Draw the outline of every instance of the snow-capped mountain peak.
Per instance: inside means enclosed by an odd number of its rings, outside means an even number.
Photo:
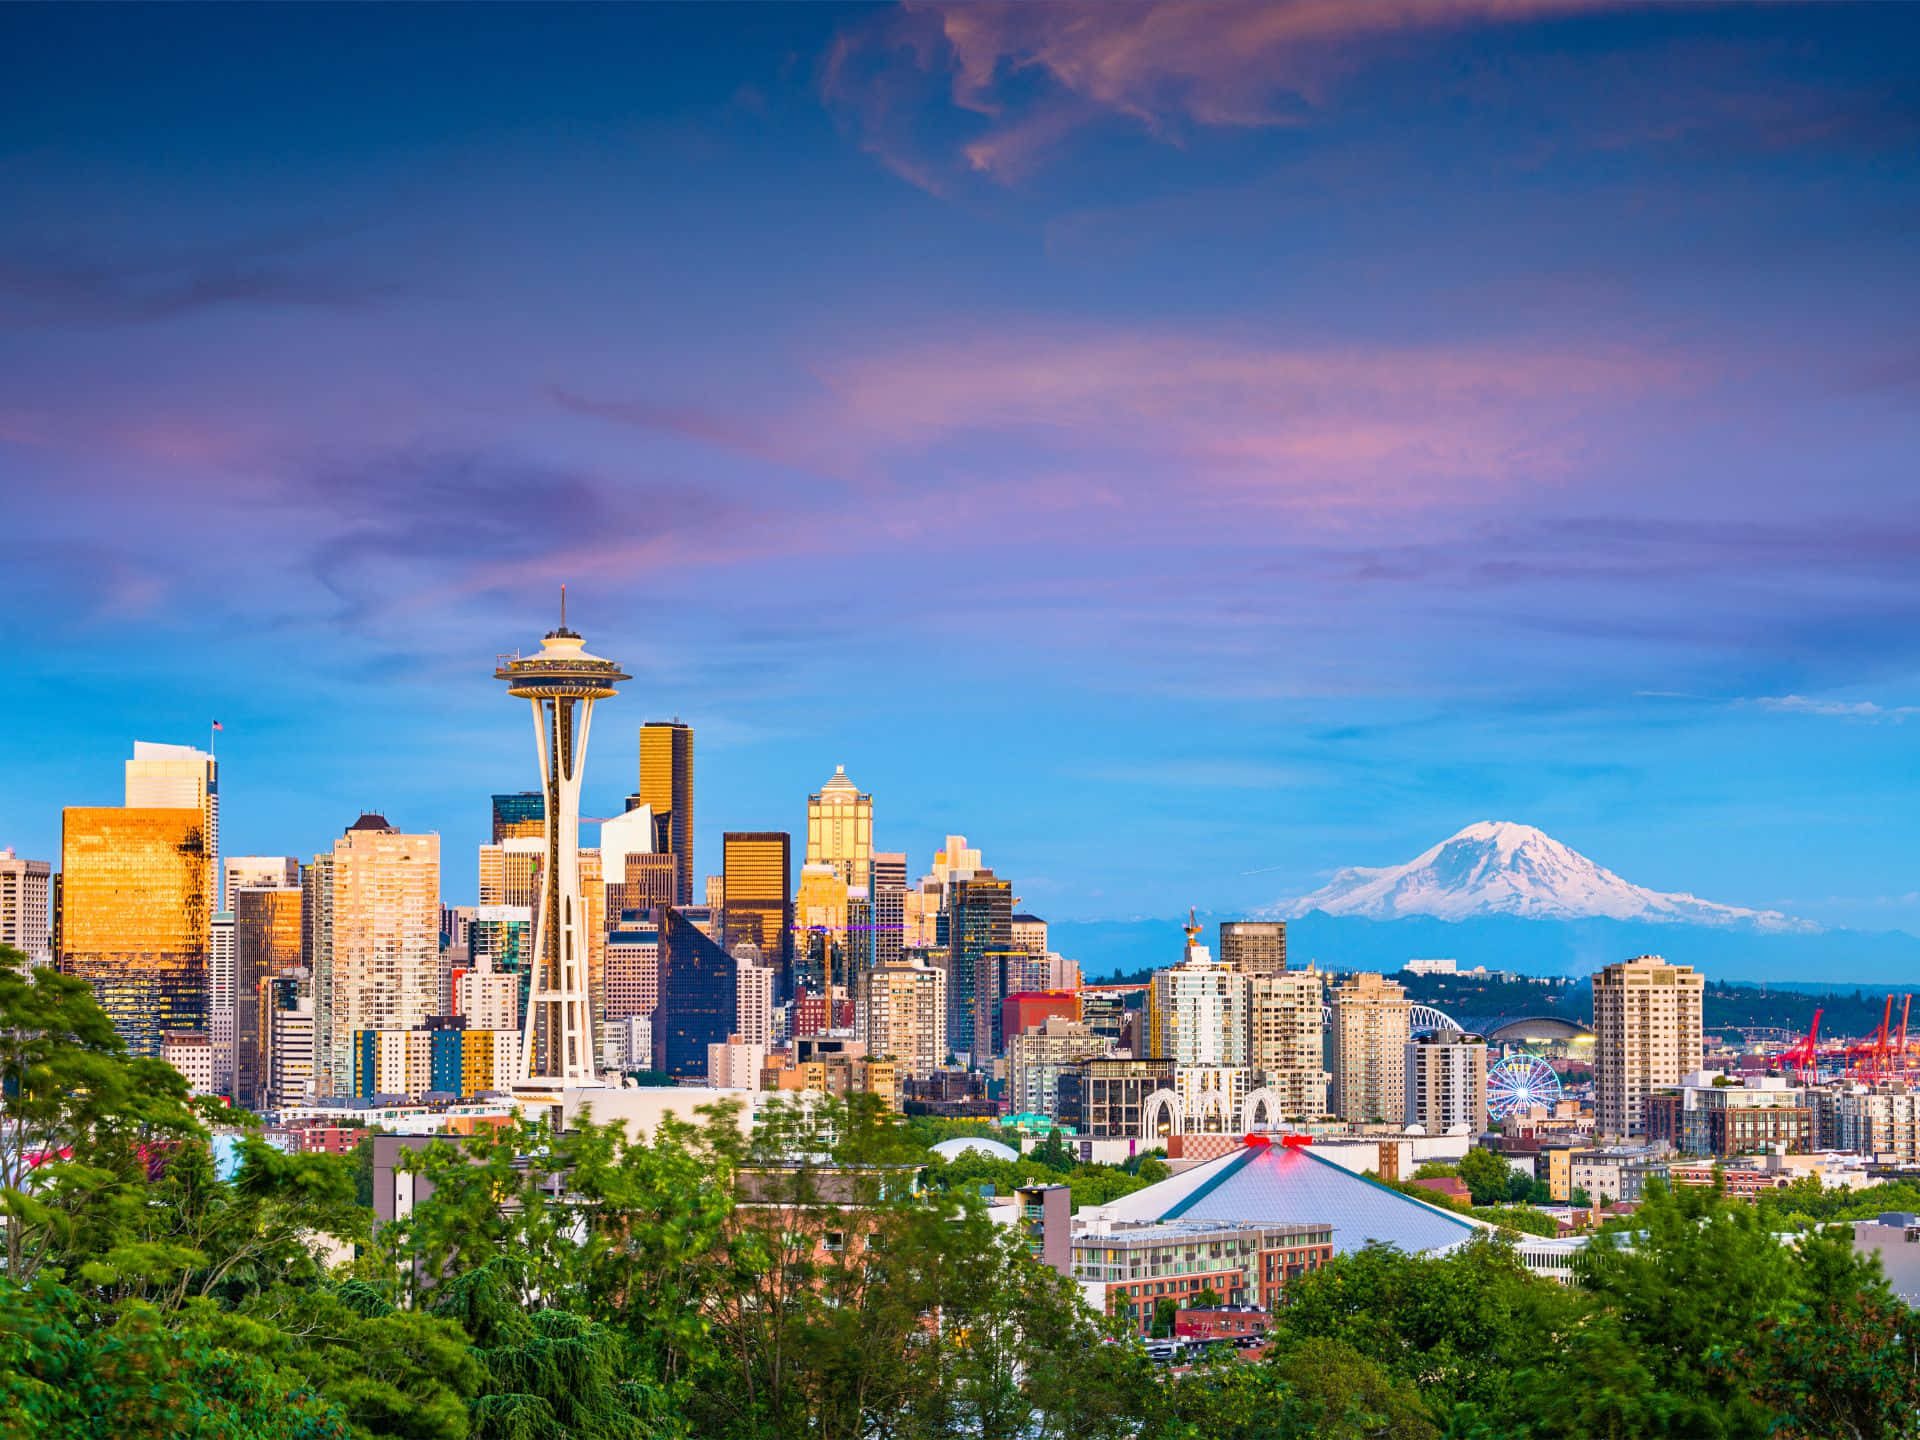
[[[1313,911],[1383,920],[1419,916],[1455,921],[1494,915],[1555,920],[1601,917],[1610,919],[1805,932],[1820,928],[1780,913],[1716,904],[1688,894],[1659,892],[1629,882],[1533,827],[1504,820],[1472,823],[1404,865],[1380,868],[1352,867],[1337,872],[1328,885],[1294,902],[1274,907],[1274,912],[1295,918]]]

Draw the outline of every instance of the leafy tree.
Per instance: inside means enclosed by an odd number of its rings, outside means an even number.
[[[1075,1167],[1076,1159],[1064,1141],[1060,1131],[1056,1128],[1050,1131],[1046,1139],[1029,1152],[1029,1157],[1036,1163],[1059,1173],[1066,1173]]]
[[[1477,1147],[1467,1151],[1458,1168],[1459,1178],[1467,1185],[1475,1205],[1489,1205],[1496,1204],[1508,1198],[1509,1179],[1515,1172],[1502,1158],[1490,1151]]]
[[[208,1344],[203,1337],[171,1327],[154,1308],[134,1303],[105,1320],[71,1290],[44,1280],[26,1288],[0,1278],[0,1440],[247,1440],[349,1440],[353,1433],[340,1409],[253,1355]]]
[[[1576,1259],[1576,1273],[1600,1314],[1572,1340],[1567,1363],[1531,1376],[1533,1406],[1543,1431],[1616,1436],[1658,1433],[1688,1438],[1765,1434],[1773,1418],[1768,1407],[1725,1358],[1750,1342],[1758,1326],[1798,1298],[1797,1257],[1770,1234],[1749,1205],[1729,1205],[1713,1192],[1692,1188],[1675,1192],[1653,1184],[1639,1207],[1630,1248],[1616,1235],[1602,1235]]]
[[[1194,1307],[1204,1309],[1221,1307],[1224,1303],[1223,1298],[1214,1290],[1210,1287],[1201,1290],[1193,1301]]]
[[[484,1378],[470,1405],[473,1440],[647,1440],[685,1433],[667,1390],[634,1375],[638,1368],[625,1332],[563,1309],[526,1309],[518,1300],[521,1286],[508,1276],[514,1262],[503,1257],[451,1280],[432,1294],[432,1313],[460,1325],[473,1344]]]
[[[1911,1310],[1889,1289],[1876,1260],[1855,1256],[1848,1232],[1838,1229],[1810,1234],[1797,1249],[1800,1298],[1761,1321],[1745,1343],[1737,1345],[1726,1357],[1727,1370],[1776,1412],[1772,1433],[1784,1440],[1814,1440],[1830,1436],[1863,1437],[1913,1436],[1920,1425],[1920,1333]]]
[[[1178,1308],[1176,1303],[1172,1298],[1163,1296],[1156,1300],[1150,1326],[1150,1334],[1155,1338],[1166,1338],[1172,1335]]]
[[[23,952],[0,945],[0,1222],[4,1222],[4,1271],[15,1283],[28,1284],[45,1268],[64,1273],[78,1253],[111,1249],[116,1216],[123,1218],[147,1176],[150,1160],[169,1146],[203,1133],[178,1072],[155,1058],[131,1058],[85,980],[30,966]]]
[[[1433,1415],[1442,1417],[1463,1404],[1509,1429],[1524,1418],[1525,1408],[1516,1388],[1516,1376],[1553,1360],[1560,1338],[1578,1326],[1585,1305],[1581,1297],[1527,1273],[1507,1241],[1483,1235],[1446,1256],[1410,1256],[1388,1247],[1372,1246],[1297,1278],[1289,1285],[1289,1303],[1276,1317],[1275,1342],[1283,1346],[1303,1339],[1337,1340],[1421,1391]]]
[[[260,1357],[281,1374],[295,1377],[343,1411],[355,1436],[367,1440],[463,1440],[469,1433],[467,1401],[480,1388],[482,1373],[458,1324],[418,1311],[402,1310],[371,1284],[354,1282],[279,1286],[248,1299],[234,1312],[219,1311],[202,1302],[189,1310],[184,1321],[192,1330],[228,1350]]]

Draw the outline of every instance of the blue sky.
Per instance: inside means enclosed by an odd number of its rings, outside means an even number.
[[[880,840],[923,870],[940,835],[964,831],[1044,914],[1085,919],[1248,907],[1306,892],[1338,865],[1398,862],[1479,817],[1533,822],[1637,882],[1869,928],[1920,927],[1920,405],[1920,86],[1911,67],[1920,15],[1907,7],[1720,9],[1400,0],[1365,7],[1188,5],[586,8],[11,7],[0,21],[0,472],[9,540],[9,682],[0,699],[0,844],[54,856],[62,804],[113,803],[132,739],[199,741],[220,717],[228,851],[312,854],[364,807],[445,837],[448,898],[469,898],[489,792],[533,783],[525,718],[490,677],[495,652],[536,643],[567,581],[576,626],[636,677],[596,718],[587,808],[610,814],[633,783],[637,723],[678,714],[698,731],[698,868],[715,868],[721,828],[800,828],[805,796],[840,763],[875,795]]]

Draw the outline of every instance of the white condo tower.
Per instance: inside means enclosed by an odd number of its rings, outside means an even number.
[[[615,663],[585,652],[582,637],[566,627],[563,586],[560,625],[544,637],[540,652],[531,656],[502,656],[495,675],[508,684],[509,695],[530,699],[545,799],[545,854],[527,1010],[524,1020],[515,1091],[541,1095],[600,1084],[588,987],[588,948],[580,886],[578,840],[580,787],[594,701],[615,695],[617,682],[631,679]]]

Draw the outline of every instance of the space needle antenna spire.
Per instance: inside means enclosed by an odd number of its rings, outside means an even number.
[[[589,947],[579,867],[580,790],[594,701],[615,696],[618,683],[631,678],[614,662],[586,652],[583,637],[566,627],[565,585],[561,587],[561,624],[544,637],[538,654],[501,658],[494,677],[507,683],[509,695],[530,700],[544,799],[545,849],[531,969],[514,1092],[529,1099],[554,1100],[560,1091],[600,1086],[587,970]]]

